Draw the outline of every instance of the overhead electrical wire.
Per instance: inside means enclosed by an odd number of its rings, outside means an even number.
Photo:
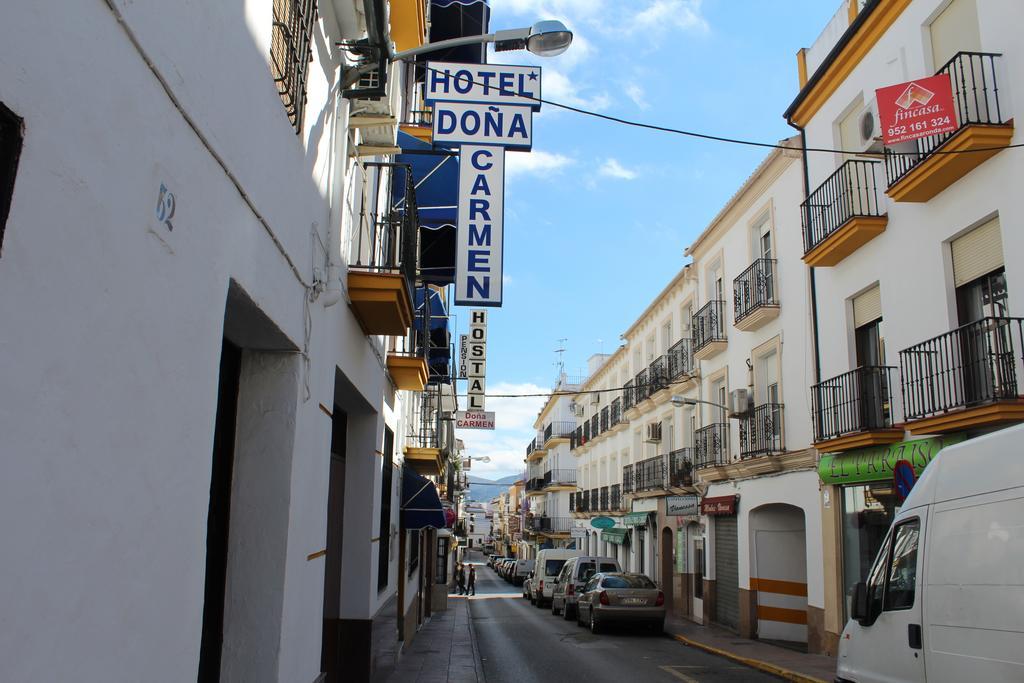
[[[507,394],[485,394],[483,398],[546,398],[560,396],[577,396],[581,395],[609,393],[624,391],[627,387],[623,386],[614,388],[578,390],[553,390],[549,392],[539,393]],[[663,383],[653,383],[635,384],[628,388],[634,389],[657,387],[655,391],[670,387],[690,379],[688,376],[686,379],[680,379]],[[467,393],[455,394],[459,397],[468,397]],[[456,378],[461,380],[467,378]]]
[[[471,85],[478,85],[486,90],[496,90],[503,94],[548,105],[587,116],[623,125],[699,139],[730,144],[770,149],[788,149],[799,150],[800,148],[777,143],[772,143],[715,135],[626,119],[563,103],[523,94],[497,86],[480,83],[460,76],[459,81],[463,83],[467,82]],[[882,158],[887,154],[893,156],[921,156],[921,152],[913,151],[906,152],[890,150],[883,152],[838,149],[822,147],[807,147],[806,152],[844,154]],[[958,150],[936,150],[928,153],[928,156],[966,154],[997,151],[1024,147],[1024,143],[1013,144]],[[437,73],[447,73],[440,70],[418,63],[427,71]],[[414,62],[415,56],[404,61]]]

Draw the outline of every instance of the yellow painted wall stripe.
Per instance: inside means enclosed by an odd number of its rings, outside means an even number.
[[[750,590],[755,590],[760,592],[773,593],[794,596],[807,597],[807,584],[798,582],[772,579],[755,578],[751,577],[750,582]]]

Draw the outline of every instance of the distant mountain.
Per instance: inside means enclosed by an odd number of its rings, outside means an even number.
[[[506,491],[511,484],[520,479],[520,475],[512,475],[500,478],[496,480],[491,480],[469,474],[468,478],[469,486],[467,493],[467,501],[487,502]]]

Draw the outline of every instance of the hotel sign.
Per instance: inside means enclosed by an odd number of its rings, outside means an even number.
[[[457,244],[455,304],[465,306],[500,306],[502,302],[504,159],[504,148],[464,145],[461,152],[458,211],[457,216]]]
[[[469,411],[456,411],[456,428],[465,429],[474,429],[495,430],[495,412]]]
[[[433,140],[434,144],[451,145],[479,144],[528,151],[532,148],[532,110],[528,107],[513,105],[491,105],[467,103],[440,102],[434,105],[433,118]]]
[[[470,330],[467,343],[467,413],[482,414],[485,410],[486,380],[486,333],[488,314],[487,309],[475,309],[470,312]]]
[[[877,89],[876,94],[883,140],[886,145],[893,145],[943,133],[955,132],[958,126],[949,74],[940,74],[934,76],[883,88]]]
[[[471,64],[436,62],[427,62],[426,102],[431,105],[437,102],[463,102],[524,105],[536,110],[541,108],[541,71],[540,67],[482,64]]]

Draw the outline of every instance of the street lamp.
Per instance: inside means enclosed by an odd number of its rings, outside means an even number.
[[[389,60],[396,61],[438,50],[483,43],[495,43],[495,51],[505,51],[525,49],[541,57],[553,57],[565,52],[572,42],[573,34],[562,22],[555,20],[542,20],[535,23],[530,27],[498,31],[494,33],[456,38],[430,43],[393,54]]]
[[[718,408],[723,411],[731,418],[737,419],[745,417],[752,412],[753,406],[752,396],[745,390],[736,390],[743,393],[736,397],[739,403],[743,406],[743,411],[738,411],[728,406],[705,400],[685,397],[680,395],[672,395],[669,402],[676,407],[690,406],[694,406],[698,404],[705,404]]]

